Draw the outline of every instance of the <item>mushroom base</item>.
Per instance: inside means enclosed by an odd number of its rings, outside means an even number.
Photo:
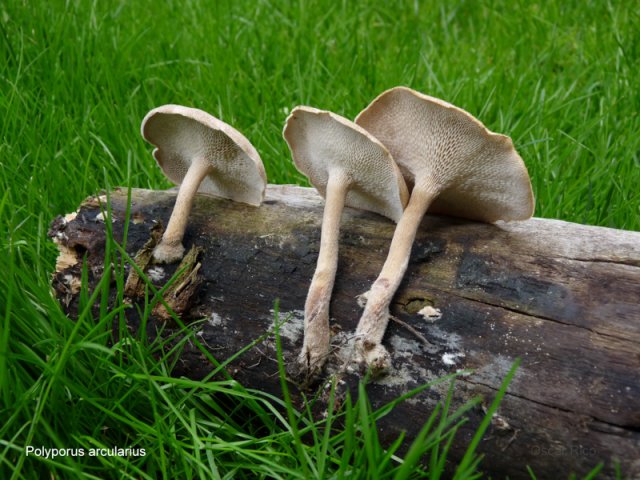
[[[182,259],[184,255],[185,249],[181,242],[176,244],[174,244],[162,241],[153,251],[153,257],[156,263],[172,263]]]

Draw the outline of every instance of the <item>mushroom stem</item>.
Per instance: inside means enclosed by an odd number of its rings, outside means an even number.
[[[184,248],[182,241],[186,228],[188,217],[197,191],[203,179],[212,168],[210,164],[203,160],[192,162],[180,186],[174,207],[168,224],[161,241],[154,250],[153,255],[155,260],[162,263],[169,263],[181,259],[184,253]]]
[[[389,319],[389,305],[402,280],[407,268],[413,243],[420,223],[430,205],[437,194],[430,190],[416,186],[412,193],[408,204],[395,230],[387,258],[378,277],[367,294],[367,303],[356,330],[356,348],[358,353],[367,364],[375,370],[386,370],[388,366],[388,354],[381,344]]]
[[[337,269],[340,221],[350,183],[347,175],[341,173],[337,173],[330,176],[326,189],[326,199],[322,223],[320,249],[316,269],[310,286],[305,304],[304,341],[299,361],[303,370],[312,376],[320,369],[325,360],[330,347],[329,306]]]

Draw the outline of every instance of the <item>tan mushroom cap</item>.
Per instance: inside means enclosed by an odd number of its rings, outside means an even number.
[[[266,186],[266,173],[259,155],[246,137],[229,125],[201,110],[177,105],[164,105],[150,111],[142,121],[141,132],[143,137],[156,147],[152,154],[167,177],[176,184],[181,184],[192,162],[199,159],[204,159],[211,164],[212,170],[203,180],[197,191],[256,206],[260,205],[263,199]]]
[[[356,123],[370,132],[387,147],[403,173],[408,184],[422,187],[438,195],[429,211],[487,222],[521,220],[531,217],[534,211],[534,199],[528,172],[509,137],[489,131],[482,123],[467,112],[444,101],[420,93],[405,87],[397,87],[381,93],[356,119]]]
[[[300,172],[306,175],[314,186],[324,198],[330,175],[340,172],[349,178],[350,186],[345,201],[345,205],[371,211],[385,216],[397,222],[400,218],[408,200],[408,191],[401,173],[388,150],[367,131],[345,118],[331,112],[305,106],[297,106],[291,113],[287,119],[283,134],[291,150],[294,163]]]

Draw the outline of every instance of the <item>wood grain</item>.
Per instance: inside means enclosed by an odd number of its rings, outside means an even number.
[[[457,380],[456,403],[481,395],[487,407],[516,357],[523,362],[481,447],[485,455],[483,466],[495,478],[528,478],[526,464],[541,478],[565,478],[570,473],[584,474],[601,461],[606,462],[604,478],[612,477],[614,461],[620,462],[623,473],[634,479],[640,477],[640,233],[535,218],[526,222],[492,225],[428,215],[420,227],[406,276],[393,302],[392,314],[418,332],[420,336],[392,321],[384,339],[395,361],[391,374],[366,386],[373,405],[379,407],[414,387],[463,368],[474,372]],[[196,198],[185,238],[185,247],[202,247],[198,273],[202,280],[181,320],[194,323],[203,344],[221,361],[273,328],[275,299],[279,301],[285,359],[292,362],[301,346],[302,310],[318,253],[323,201],[311,188],[269,185],[265,204],[257,208],[201,195]],[[385,259],[395,224],[377,215],[348,208],[343,213],[338,273],[331,307],[334,353],[328,368],[338,366],[361,314],[355,297],[369,289]],[[70,317],[77,314],[81,260],[85,254],[92,287],[102,275],[105,235],[105,223],[95,219],[101,208],[95,197],[83,202],[75,218],[56,218],[50,232],[64,254],[52,282],[57,295]],[[167,222],[177,193],[133,189],[126,251],[133,258],[150,238],[154,224]],[[229,373],[244,385],[279,395],[273,337],[268,338],[230,364]],[[403,403],[379,422],[380,436],[390,443],[404,430],[412,440],[447,387],[430,389]],[[198,348],[189,344],[172,374],[201,378],[213,368]],[[122,239],[127,192],[119,189],[111,194],[113,236]],[[484,413],[477,407],[460,434],[451,459],[461,455]],[[177,266],[154,267],[157,288],[163,287]],[[442,317],[431,324],[416,312],[428,304],[442,311]],[[136,308],[129,308],[126,315],[131,328],[138,327]],[[155,335],[155,325],[149,325],[149,335]]]

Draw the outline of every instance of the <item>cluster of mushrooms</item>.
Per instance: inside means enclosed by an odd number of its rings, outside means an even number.
[[[533,215],[534,201],[527,169],[509,137],[491,132],[469,113],[446,102],[403,87],[397,87],[380,94],[353,122],[335,113],[305,106],[295,107],[287,119],[283,132],[296,166],[325,199],[319,256],[305,304],[303,347],[298,359],[300,373],[309,379],[317,376],[330,352],[329,306],[337,269],[340,218],[344,206],[368,210],[387,217],[397,223],[387,258],[379,275],[366,295],[366,305],[356,330],[354,362],[380,375],[390,367],[390,356],[381,343],[390,317],[389,305],[406,271],[413,242],[422,219],[427,211],[485,222],[524,220]],[[184,253],[182,242],[190,209],[197,191],[257,206],[262,202],[267,181],[264,167],[256,150],[240,132],[201,110],[174,105],[167,105],[151,110],[142,121],[142,136],[156,147],[153,155],[168,178],[180,186],[174,209],[164,234],[153,255],[157,262],[171,262],[181,259]]]

